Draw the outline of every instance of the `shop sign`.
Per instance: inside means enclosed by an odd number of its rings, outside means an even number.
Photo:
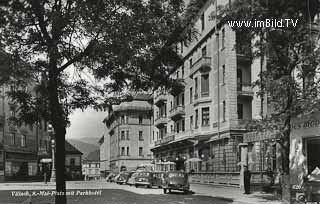
[[[310,120],[298,123],[292,123],[291,126],[292,129],[303,129],[301,128],[305,129],[310,128],[320,127],[320,120],[318,119],[313,119],[311,120]]]
[[[252,142],[267,140],[272,139],[278,139],[280,135],[279,133],[275,132],[265,131],[267,132],[255,132],[245,133],[243,137],[243,142],[247,143]]]

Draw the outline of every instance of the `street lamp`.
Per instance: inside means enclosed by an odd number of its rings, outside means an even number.
[[[48,131],[51,137],[51,141],[52,157],[52,162],[51,175],[50,182],[54,182],[56,181],[56,177],[55,162],[55,145],[54,134],[54,130],[51,124],[49,124],[48,127]]]

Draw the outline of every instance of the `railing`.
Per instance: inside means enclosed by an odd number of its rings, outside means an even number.
[[[246,129],[246,127],[250,121],[250,119],[230,119],[230,127],[233,128]]]
[[[224,185],[240,187],[240,173],[238,172],[195,172],[197,173],[192,173],[189,177],[190,184],[191,183],[209,184],[220,185]]]
[[[175,136],[171,134],[171,135],[168,136],[162,139],[155,142],[155,146],[157,146],[168,143],[172,141],[174,141]]]
[[[170,117],[172,117],[178,114],[184,114],[184,107],[185,109],[184,105],[178,105],[174,107],[169,111],[170,113]]]
[[[211,57],[201,57],[200,59],[195,62],[192,66],[190,71],[190,75],[192,75],[201,68],[204,67],[211,67]]]

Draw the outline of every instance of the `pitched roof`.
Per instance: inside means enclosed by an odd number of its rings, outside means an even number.
[[[65,150],[66,154],[82,154],[80,155],[84,154],[80,151],[66,140],[65,143]]]

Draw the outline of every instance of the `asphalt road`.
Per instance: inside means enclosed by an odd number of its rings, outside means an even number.
[[[99,190],[100,188],[95,189],[91,187],[87,189],[83,186],[80,188],[68,190],[68,203],[71,204],[139,204],[213,204],[223,204],[232,203],[232,200],[229,200],[221,198],[192,194],[185,194],[178,192],[173,192],[170,194],[163,194],[162,189],[153,188],[153,189],[140,188],[130,187],[125,185],[123,186],[108,183],[107,188]],[[32,204],[50,204],[54,203],[54,195],[55,191],[52,189],[44,189],[42,190],[4,190],[0,191],[0,204],[28,203],[31,198]],[[82,184],[86,186],[86,183]]]

